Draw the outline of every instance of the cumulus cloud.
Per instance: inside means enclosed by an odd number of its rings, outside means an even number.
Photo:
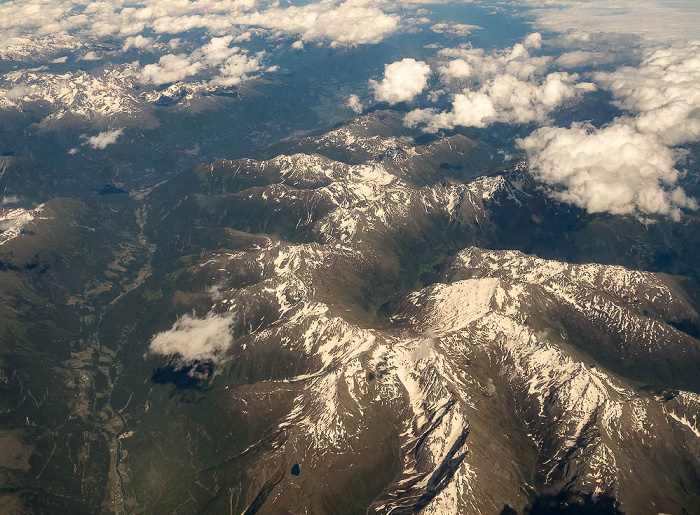
[[[519,145],[526,151],[532,173],[541,180],[553,188],[552,194],[558,199],[581,207],[590,212],[609,212],[613,214],[667,215],[676,220],[681,216],[681,208],[697,208],[697,203],[687,197],[681,188],[676,186],[680,174],[675,167],[676,155],[656,135],[639,133],[629,125],[615,123],[601,129],[579,124],[568,128],[547,127],[539,129],[528,137],[519,141]]]
[[[88,51],[88,52],[79,57],[78,60],[83,61],[96,61],[102,59],[100,55],[93,51]]]
[[[109,145],[114,144],[117,140],[123,133],[123,129],[118,129],[114,130],[101,132],[95,136],[89,137],[86,140],[86,144],[90,146],[94,149],[104,149]]]
[[[609,90],[615,99],[617,106],[632,116],[627,122],[633,124],[639,132],[658,135],[667,145],[677,145],[700,140],[700,57],[700,42],[694,42],[661,47],[652,47],[646,51],[639,66],[628,66],[620,67],[613,72],[599,72],[592,75],[601,88]]]
[[[153,38],[147,37],[143,37],[141,34],[136,36],[130,36],[125,39],[123,44],[122,51],[127,51],[132,48],[139,49],[151,49],[154,44]]]
[[[229,315],[222,315],[209,313],[205,318],[198,318],[193,315],[186,314],[179,318],[169,330],[156,334],[150,342],[150,351],[157,354],[169,356],[176,355],[181,363],[188,364],[204,361],[214,362],[223,360],[225,353],[233,343],[232,326],[234,319]]]
[[[146,31],[162,34],[178,34],[197,29],[205,29],[212,35],[230,34],[241,28],[257,27],[277,33],[300,35],[304,40],[327,40],[337,44],[360,44],[375,43],[398,30],[400,18],[397,14],[386,13],[370,2],[322,0],[299,6],[280,7],[276,2],[264,9],[259,9],[261,3],[254,0],[197,0],[186,2],[173,2],[169,0],[145,0],[137,5],[120,0],[113,2],[46,2],[39,0],[18,0],[0,4],[0,28],[5,38],[28,34],[39,36],[65,34],[79,34],[96,37],[134,37]]]
[[[639,66],[622,66],[611,72],[599,72],[591,74],[598,86],[611,92],[617,106],[626,113],[600,129],[578,124],[568,128],[542,128],[520,142],[521,147],[526,150],[533,173],[546,183],[552,186],[557,197],[593,212],[609,212],[615,214],[666,215],[677,221],[683,208],[698,209],[697,201],[689,198],[677,184],[679,175],[676,165],[680,153],[671,147],[700,140],[700,46],[700,42],[668,45],[653,44],[644,50]],[[567,60],[576,61],[589,55],[576,54],[567,56]]]
[[[152,83],[156,85],[160,85],[179,81],[187,77],[194,75],[202,69],[202,63],[193,60],[188,56],[184,54],[167,54],[160,57],[159,62],[144,66],[141,75],[141,81],[148,83]]]
[[[39,36],[51,35],[56,36],[69,34],[86,37],[123,37],[134,36],[147,30],[162,34],[179,33],[198,28],[204,28],[212,33],[231,30],[235,25],[236,14],[248,12],[257,5],[253,0],[197,0],[189,2],[174,2],[170,0],[145,0],[137,4],[121,0],[110,2],[97,2],[63,1],[49,2],[38,0],[17,0],[0,4],[0,27],[4,38],[28,34]]]
[[[435,24],[430,27],[433,32],[440,34],[446,34],[463,37],[470,35],[472,31],[482,29],[482,27],[475,25],[464,24],[452,22],[442,22]]]
[[[300,35],[303,40],[329,40],[334,44],[342,44],[351,45],[377,43],[398,30],[400,18],[397,14],[387,14],[369,2],[347,1],[340,3],[327,0],[299,6],[292,6],[283,8],[275,7],[245,14],[236,19],[237,23],[257,26],[278,31],[282,33]]]
[[[262,65],[261,60],[264,55],[263,51],[254,56],[250,56],[238,46],[229,47],[233,37],[229,37],[216,38],[212,39],[213,46],[207,47],[203,47],[203,51],[205,63],[209,66],[217,69],[219,74],[210,81],[210,84],[214,85],[227,87],[236,85],[249,78],[256,72],[262,69]],[[266,71],[271,72],[276,71],[276,67],[269,67]]]
[[[213,78],[209,84],[228,87],[240,84],[244,80],[248,79],[255,72],[261,69],[261,64],[257,57],[251,57],[242,53],[237,53],[227,58],[219,67],[219,76]],[[269,67],[266,71],[271,72],[276,71],[278,67]]]
[[[294,48],[302,48],[305,41],[324,41],[334,45],[357,45],[377,43],[400,29],[400,15],[383,11],[378,5],[393,7],[386,3],[379,4],[366,0],[318,0],[299,5],[280,6],[279,2],[262,2],[258,0],[194,0],[190,1],[144,0],[135,4],[126,0],[116,0],[112,2],[84,2],[80,0],[14,0],[0,3],[0,56],[11,55],[55,58],[61,52],[69,51],[75,54],[82,54],[81,60],[97,60],[112,54],[100,43],[101,38],[108,45],[118,44],[122,52],[137,49],[160,49],[181,38],[168,38],[197,29],[213,39],[222,36],[241,42],[249,40],[254,35],[276,39],[285,35],[299,38]],[[159,85],[186,79],[198,75],[200,71],[214,67],[219,69],[219,76],[212,82],[216,85],[235,85],[259,69],[260,56],[244,57],[249,54],[243,50],[228,56],[215,65],[206,61],[208,56],[183,52],[176,45],[157,62],[145,65],[142,77],[143,82]],[[199,48],[201,54],[207,50]]]
[[[529,50],[533,48],[532,34],[527,36],[525,41],[531,40],[527,43],[518,43],[509,48],[487,52],[483,49],[466,46],[442,49],[438,53],[438,58],[443,60],[452,59],[460,59],[466,62],[473,71],[474,76],[482,81],[504,74],[509,74],[521,79],[527,79],[534,76],[543,74],[551,65],[552,58],[548,56],[532,56]]]
[[[409,58],[404,58],[403,60],[392,63],[385,66],[384,75],[383,79],[379,82],[370,79],[370,86],[374,91],[374,96],[377,101],[385,101],[391,104],[395,104],[399,102],[410,101],[423,91],[427,85],[428,78],[431,73],[430,67],[424,62]]]
[[[261,58],[264,54],[260,53],[255,56],[250,56],[238,46],[230,46],[233,40],[233,36],[214,37],[206,44],[189,54],[167,54],[161,57],[158,62],[144,66],[141,75],[142,82],[159,85],[177,82],[206,70],[211,70],[215,75],[208,83],[218,86],[232,86],[240,83],[262,68]]]
[[[468,62],[463,59],[460,58],[451,60],[447,63],[438,67],[438,72],[443,81],[449,81],[455,79],[464,79],[469,78],[472,74],[472,69]]]
[[[543,40],[541,34],[537,32],[533,32],[535,33],[528,34],[523,41],[524,48],[535,49],[540,49],[542,45]]]
[[[568,128],[542,127],[517,143],[527,154],[532,174],[548,186],[551,195],[562,201],[576,205],[589,211],[644,217],[659,215],[678,220],[683,209],[695,209],[699,206],[677,185],[681,174],[676,165],[685,153],[671,147],[700,139],[700,42],[663,46],[656,44],[642,52],[622,52],[622,57],[627,60],[639,59],[637,66],[622,66],[613,71],[589,73],[594,82],[583,82],[578,74],[551,70],[553,66],[574,67],[590,63],[614,62],[616,56],[590,45],[584,50],[567,52],[554,59],[548,56],[534,56],[530,53],[548,44],[539,34],[532,34],[511,48],[489,52],[466,45],[439,51],[435,66],[439,75],[441,87],[452,95],[450,109],[415,109],[405,116],[403,124],[430,132],[462,126],[483,127],[496,122],[515,124],[531,123],[546,124],[554,110],[599,87],[610,91],[617,106],[625,113],[601,128],[577,123]]]
[[[404,122],[409,127],[423,126],[426,132],[435,132],[441,129],[451,129],[457,126],[484,127],[496,122],[516,124],[547,121],[550,112],[567,102],[595,89],[593,84],[579,81],[579,75],[560,72],[545,73],[551,63],[551,58],[531,56],[527,48],[539,48],[542,43],[541,36],[531,34],[525,40],[509,49],[486,54],[483,50],[466,47],[455,49],[446,49],[438,53],[443,62],[437,68],[442,84],[458,91],[453,94],[451,110],[422,109],[414,110],[405,117]]]
[[[351,94],[349,98],[346,105],[347,107],[357,114],[361,114],[363,110],[363,106],[360,101],[359,96],[355,94]]]

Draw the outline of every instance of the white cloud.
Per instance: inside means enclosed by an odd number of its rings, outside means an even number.
[[[125,39],[123,44],[122,51],[126,51],[132,48],[139,49],[152,49],[154,44],[154,39],[147,37],[143,37],[141,34],[136,36],[130,36]]]
[[[202,68],[202,63],[194,61],[188,56],[184,54],[167,54],[159,58],[158,63],[151,64],[144,66],[141,72],[141,81],[148,83],[152,83],[156,85],[160,85],[179,81],[185,78],[197,74]]]
[[[457,126],[483,127],[497,120],[497,112],[492,99],[487,94],[480,92],[467,91],[466,93],[455,95],[451,112],[440,112],[434,109],[419,109],[408,113],[404,119],[404,123],[409,127],[414,127],[425,124],[425,132],[435,132],[441,129],[453,128]]]
[[[464,24],[452,22],[442,22],[435,24],[430,27],[433,32],[440,34],[446,34],[463,37],[470,35],[472,31],[482,29],[482,27],[475,25]]]
[[[554,62],[555,65],[565,68],[590,67],[598,66],[602,64],[614,62],[616,57],[612,54],[601,52],[595,52],[589,51],[578,50],[574,51],[563,53],[556,58]]]
[[[78,58],[79,61],[94,61],[102,59],[100,55],[93,51],[88,51],[88,52]]]
[[[441,129],[451,129],[457,126],[484,127],[496,122],[515,124],[535,122],[542,123],[547,121],[550,112],[567,102],[579,97],[584,93],[595,89],[594,84],[579,82],[579,75],[560,72],[546,73],[552,58],[531,56],[527,48],[537,48],[541,46],[541,36],[530,34],[522,44],[516,44],[512,48],[487,54],[483,50],[466,47],[439,51],[439,59],[454,58],[438,66],[441,82],[453,90],[452,108],[448,111],[440,111],[433,109],[421,109],[413,111],[405,117],[404,122],[409,127],[423,126],[426,132],[435,132]]]
[[[523,42],[524,47],[530,49],[535,49],[537,50],[541,48],[542,44],[542,37],[540,33],[536,32],[535,33],[531,33],[526,36]]]
[[[700,4],[695,0],[677,0],[664,2],[656,0],[618,0],[614,2],[607,0],[518,0],[517,7],[530,7],[529,13],[536,18],[535,26],[543,30],[560,33],[569,30],[579,30],[591,33],[606,32],[640,35],[650,40],[664,41],[672,39],[700,39]]]
[[[357,114],[361,114],[363,110],[363,106],[360,101],[359,96],[355,94],[351,94],[349,98],[346,105],[347,107]]]
[[[396,9],[395,5],[368,0],[324,0],[312,1],[304,5],[280,7],[279,3],[256,0],[144,0],[135,4],[128,0],[89,2],[85,0],[14,0],[0,3],[0,55],[13,45],[22,47],[21,53],[36,55],[35,50],[58,52],[59,47],[85,46],[87,51],[83,59],[100,58],[89,46],[102,38],[108,38],[109,45],[122,38],[121,50],[148,48],[154,43],[150,36],[183,34],[191,30],[203,29],[209,36],[233,36],[239,41],[249,40],[252,34],[276,38],[283,34],[298,36],[301,41],[327,41],[334,45],[356,45],[377,43],[400,28],[399,14],[384,12],[378,5]],[[46,40],[51,40],[52,44],[47,47]]]
[[[218,70],[219,76],[213,78],[209,84],[224,86],[231,86],[236,85],[248,78],[254,73],[262,69],[262,65],[260,59],[264,56],[264,52],[260,52],[254,57],[248,56],[246,52],[237,46],[230,46],[233,40],[233,36],[226,36],[212,39],[210,43],[202,47],[203,60],[206,65]],[[193,59],[198,59],[198,52],[192,54]],[[271,67],[266,71],[271,72],[276,70]]]
[[[150,351],[154,353],[168,356],[173,355],[178,355],[182,363],[189,364],[198,361],[220,361],[224,359],[224,355],[233,342],[233,337],[231,327],[235,319],[229,315],[222,315],[210,313],[205,318],[197,318],[193,315],[186,314],[179,318],[169,330],[156,334],[152,339],[150,345]]]
[[[233,41],[233,36],[212,38],[208,43],[188,54],[167,54],[161,57],[157,63],[145,65],[141,73],[141,81],[158,85],[176,82],[210,69],[215,75],[209,82],[212,86],[234,86],[249,78],[255,73],[262,69],[261,60],[265,53],[261,52],[251,57],[244,50],[237,46],[229,46]],[[270,67],[267,71],[273,72],[276,68]]]
[[[599,72],[590,74],[597,84],[582,82],[578,74],[551,71],[552,66],[579,66],[584,63],[614,62],[615,54],[596,49],[595,45],[585,46],[586,50],[566,52],[555,60],[547,56],[531,56],[530,51],[548,44],[538,34],[527,36],[523,42],[505,50],[489,52],[467,46],[440,50],[436,66],[442,87],[452,94],[451,110],[417,109],[405,116],[404,123],[410,127],[422,126],[428,133],[460,126],[485,127],[494,122],[513,124],[548,122],[552,111],[599,87],[610,90],[617,106],[626,113],[600,129],[586,124],[574,124],[569,128],[543,127],[518,142],[527,154],[532,173],[549,187],[552,196],[590,211],[644,217],[661,214],[678,221],[683,209],[696,209],[698,204],[677,185],[681,174],[676,163],[684,153],[670,147],[700,139],[700,43],[654,46],[643,53],[624,51],[618,55],[629,62],[642,56],[639,66],[623,66],[612,72]],[[620,39],[612,38],[614,44],[622,43]]]
[[[192,57],[195,59],[203,61],[207,66],[216,66],[223,62],[241,49],[238,47],[229,47],[233,40],[233,36],[229,35],[229,36],[211,38],[209,42],[201,47],[199,51],[193,52]]]
[[[521,79],[527,79],[533,76],[543,74],[551,65],[552,58],[548,56],[532,56],[524,43],[517,43],[512,47],[487,53],[482,49],[466,46],[442,49],[438,53],[438,58],[447,59],[460,59],[469,65],[475,78],[482,81],[504,74],[509,74]],[[525,39],[531,38],[532,34]]]
[[[195,28],[206,28],[214,31],[234,28],[236,14],[246,12],[255,7],[256,2],[247,0],[196,0],[188,2],[165,0],[145,0],[137,5],[127,0],[116,0],[108,2],[93,2],[70,0],[45,1],[39,0],[17,0],[0,4],[0,29],[2,33],[1,39],[26,34],[35,36],[75,34],[84,37],[123,37],[134,36],[150,28],[157,33],[179,33]]]
[[[278,31],[287,34],[301,35],[302,40],[329,40],[333,43],[351,45],[376,43],[398,30],[400,17],[395,14],[387,14],[370,2],[354,1],[350,0],[340,3],[330,0],[324,0],[300,6],[292,6],[283,8],[275,7],[264,10],[244,14],[236,19],[237,23],[257,26]]]
[[[700,57],[700,42],[694,42],[662,47],[653,47],[647,50],[640,65],[635,67],[627,66],[619,68],[613,72],[600,72],[592,75],[600,87],[609,90],[613,95],[619,107],[634,117],[627,121],[634,125],[638,131],[658,135],[667,145],[677,145],[700,140]]]
[[[677,183],[680,174],[676,167],[677,157],[683,154],[670,147],[700,140],[700,42],[665,45],[654,44],[647,47],[638,66],[622,66],[611,72],[597,72],[592,75],[598,86],[611,92],[617,106],[626,113],[601,129],[576,124],[570,128],[543,128],[519,143],[527,152],[531,168],[540,179],[554,187],[556,197],[594,212],[609,212],[615,214],[666,215],[678,221],[682,208],[698,209],[697,201],[689,199]],[[572,53],[571,62],[588,56],[582,53]]]
[[[220,75],[213,78],[209,83],[213,85],[229,87],[239,84],[244,80],[249,78],[251,74],[261,69],[261,64],[257,57],[250,57],[242,53],[235,53],[226,59],[218,68]],[[276,71],[278,67],[271,67],[266,70],[272,72]]]
[[[385,101],[391,104],[411,100],[425,89],[431,70],[429,66],[424,62],[409,58],[405,58],[401,61],[398,61],[385,66],[384,76],[380,83],[370,79],[370,85],[374,92],[375,99],[378,101]]]
[[[114,144],[117,140],[123,133],[123,129],[116,129],[116,130],[100,132],[98,135],[86,138],[86,144],[90,145],[94,149],[104,149],[109,145]]]
[[[158,62],[144,66],[140,76],[143,82],[159,85],[177,82],[206,70],[212,70],[216,75],[208,83],[215,86],[223,86],[227,87],[235,85],[250,77],[254,73],[262,69],[261,59],[265,53],[260,53],[253,57],[249,56],[238,46],[229,46],[233,41],[233,36],[228,36],[211,38],[210,42],[188,54],[167,54],[161,57]],[[268,67],[268,71],[274,71]]]
[[[428,92],[427,97],[428,101],[432,102],[433,103],[437,102],[440,98],[441,96],[445,94],[445,91],[441,89],[437,89],[439,90],[433,90]]]
[[[463,79],[469,78],[472,74],[472,69],[468,62],[463,59],[459,58],[450,61],[445,65],[437,67],[442,80]]]
[[[656,215],[667,215],[677,220],[681,214],[680,208],[697,208],[697,203],[687,197],[681,188],[676,186],[679,174],[675,167],[675,154],[659,138],[652,134],[638,133],[633,127],[623,124],[614,124],[601,129],[579,124],[568,128],[547,127],[539,129],[518,143],[527,153],[532,174],[553,188],[552,194],[558,199],[581,207],[590,212],[609,212],[613,214]]]
[[[0,200],[0,205],[4,205],[3,206],[7,205],[16,204],[20,202],[19,196],[15,195],[4,195]]]

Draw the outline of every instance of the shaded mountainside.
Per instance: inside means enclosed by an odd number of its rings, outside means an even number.
[[[80,388],[60,390],[55,400],[82,428],[69,431],[99,443],[49,451],[55,471],[71,471],[63,487],[40,473],[48,455],[38,442],[56,441],[62,434],[49,433],[56,420],[22,402],[8,411],[2,431],[25,450],[29,465],[11,471],[13,501],[38,511],[51,511],[46,500],[59,497],[75,510],[145,513],[235,512],[240,513],[441,513],[694,513],[700,509],[700,468],[698,303],[693,293],[699,266],[688,250],[698,238],[697,219],[648,226],[622,217],[592,216],[553,201],[522,165],[504,164],[491,147],[457,134],[417,146],[389,115],[378,111],[322,135],[282,144],[284,152],[265,160],[221,160],[201,166],[155,189],[141,207],[125,196],[102,197],[87,203],[58,201],[62,208],[92,214],[93,225],[78,217],[64,229],[51,226],[50,203],[36,213],[34,235],[16,231],[0,249],[39,248],[54,233],[52,271],[72,255],[67,270],[26,282],[12,295],[26,303],[23,314],[40,303],[39,287],[71,292],[76,302],[50,297],[66,321],[72,308],[86,311],[66,334],[65,349],[79,348],[94,361]],[[15,348],[4,342],[2,362],[8,388],[40,364],[65,383],[74,365],[42,348],[30,357],[40,337],[30,335]],[[113,277],[106,265],[127,247],[132,259]],[[79,493],[89,464],[101,482]],[[18,283],[28,280],[28,270],[0,270]],[[91,238],[108,231],[114,238],[97,246]],[[94,391],[79,411],[74,400]],[[111,226],[99,215],[111,208]],[[26,223],[17,212],[13,228]]]
[[[0,334],[0,432],[3,508],[9,512],[25,503],[32,513],[60,512],[89,513],[102,506],[108,484],[111,435],[118,429],[120,422],[110,406],[110,369],[114,353],[102,348],[96,335],[105,308],[140,280],[139,273],[151,250],[140,236],[135,213],[137,205],[126,196],[97,197],[89,202],[66,199],[52,200],[31,211],[13,210],[12,224],[1,234],[0,255],[0,322],[3,328]]]

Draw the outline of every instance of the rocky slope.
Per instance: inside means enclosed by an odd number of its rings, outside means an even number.
[[[135,432],[125,442],[134,475],[133,494],[153,510],[191,510],[202,504],[260,513],[297,512],[305,508],[314,512],[439,513],[493,513],[577,506],[608,512],[648,513],[693,511],[697,506],[699,443],[691,392],[643,389],[628,380],[662,362],[691,376],[700,359],[699,340],[676,327],[697,323],[698,314],[676,283],[660,275],[600,264],[575,265],[506,250],[487,250],[469,245],[494,222],[494,214],[529,203],[542,193],[524,168],[477,178],[479,167],[491,162],[486,148],[459,135],[423,146],[344,128],[298,145],[324,149],[324,154],[285,154],[266,161],[219,161],[182,181],[189,193],[171,208],[162,203],[155,239],[176,242],[178,272],[170,276],[172,292],[151,303],[179,313],[179,323],[166,316],[145,360],[170,371],[170,382],[199,390],[195,403],[223,394],[214,407],[231,424],[226,451],[215,441],[217,459],[205,458],[200,451],[164,454],[146,449],[166,412],[187,417],[191,431],[209,435],[213,422],[189,409],[160,412],[151,393],[134,394],[127,413]],[[163,350],[155,342],[179,342],[196,320],[226,320],[232,336],[210,353],[174,343]],[[178,492],[170,489],[167,468],[179,462],[191,463],[193,475]],[[327,157],[351,144],[364,154],[364,163]],[[417,243],[440,240],[442,247]],[[300,475],[288,473],[296,463]]]
[[[538,257],[536,249],[569,246],[588,253],[583,235],[564,243],[553,238],[562,232],[583,234],[598,223],[599,234],[611,234],[620,221],[587,218],[550,200],[522,164],[499,168],[500,160],[490,147],[458,134],[417,145],[384,113],[373,113],[326,134],[284,144],[289,151],[266,160],[221,160],[202,166],[155,189],[137,214],[143,233],[132,227],[130,241],[157,245],[145,273],[114,291],[118,294],[102,312],[93,337],[111,364],[103,388],[110,402],[94,403],[92,423],[103,431],[108,463],[101,504],[93,499],[84,509],[139,513],[237,512],[242,513],[544,513],[557,512],[694,513],[699,507],[700,438],[697,369],[700,359],[697,308],[682,278],[610,264]],[[14,232],[4,245],[20,245],[29,235]],[[17,228],[31,210],[7,216]],[[37,211],[38,231],[48,218],[46,207]]]

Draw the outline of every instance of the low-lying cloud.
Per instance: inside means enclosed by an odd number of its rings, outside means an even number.
[[[86,140],[86,144],[90,146],[94,149],[104,149],[108,146],[115,143],[122,134],[124,129],[116,129],[114,130],[101,132],[95,136],[89,137]]]
[[[544,182],[553,187],[554,193],[560,199],[582,207],[591,212],[609,212],[614,214],[663,215],[679,220],[683,208],[698,209],[698,204],[677,185],[680,175],[676,165],[683,152],[672,147],[700,140],[700,43],[651,45],[641,52],[641,63],[637,66],[622,66],[611,72],[596,72],[591,75],[598,86],[611,92],[615,105],[625,113],[600,129],[578,124],[568,128],[542,128],[519,143],[526,150],[532,171]]]
[[[404,58],[403,60],[392,63],[385,66],[384,75],[381,81],[370,80],[370,86],[374,91],[374,96],[377,101],[384,101],[393,105],[399,102],[411,101],[424,90],[427,85],[428,78],[431,73],[430,67],[424,61],[417,61],[411,58]]]
[[[363,110],[363,106],[358,95],[354,94],[349,96],[346,106],[347,107],[357,114],[361,114]]]
[[[579,98],[582,94],[595,90],[594,84],[581,81],[579,75],[563,72],[546,73],[552,62],[552,58],[547,56],[532,56],[529,49],[539,49],[542,44],[541,34],[535,33],[527,36],[524,41],[508,49],[487,53],[483,50],[467,47],[441,50],[438,55],[439,63],[437,69],[443,87],[453,92],[452,108],[444,112],[433,108],[413,110],[405,118],[404,123],[410,127],[422,127],[427,132],[436,132],[442,129],[452,129],[458,126],[473,127],[485,127],[496,122],[519,124],[534,122],[543,123],[547,121],[550,113],[567,102]]]
[[[230,46],[233,41],[233,36],[214,37],[206,44],[189,54],[167,54],[161,57],[158,62],[144,66],[140,76],[142,82],[159,85],[177,82],[206,70],[215,75],[209,83],[213,85],[226,87],[236,85],[249,78],[254,74],[262,69],[261,60],[263,53],[251,57],[238,46]]]
[[[124,37],[126,49],[145,44],[143,40],[130,38],[146,37],[142,33],[177,34],[196,29],[204,29],[211,35],[226,35],[252,28],[260,28],[278,34],[298,35],[305,40],[325,40],[337,44],[353,45],[375,43],[398,30],[400,18],[397,14],[387,13],[371,2],[321,0],[303,5],[282,7],[253,0],[198,0],[183,2],[174,2],[170,0],[145,0],[136,4],[122,0],[107,2],[17,0],[0,4],[0,48],[27,35],[34,37],[57,36],[89,38]]]
[[[283,8],[275,7],[246,14],[238,18],[235,22],[274,30],[287,34],[300,36],[302,40],[328,40],[334,45],[355,45],[377,43],[399,29],[400,17],[396,14],[388,14],[367,2],[346,1],[341,3],[326,0],[299,6],[292,6]]]
[[[528,137],[520,140],[519,144],[527,153],[532,173],[539,179],[552,187],[552,193],[556,198],[583,208],[590,212],[606,212],[622,215],[666,215],[678,221],[682,208],[697,208],[697,203],[686,196],[682,189],[676,186],[679,176],[675,161],[676,155],[656,135],[637,132],[631,125],[616,124],[600,129],[587,125],[579,124],[568,128],[550,127],[540,128]]]
[[[437,34],[448,34],[454,36],[465,37],[472,34],[472,31],[482,29],[482,27],[475,25],[465,24],[453,22],[441,22],[431,26],[430,29]]]
[[[543,126],[517,143],[526,152],[532,174],[547,185],[551,195],[561,201],[573,204],[593,213],[605,212],[639,217],[666,216],[678,221],[684,209],[696,209],[699,205],[678,186],[682,173],[677,166],[684,152],[672,147],[700,140],[700,43],[648,45],[645,50],[626,51],[619,55],[626,62],[638,62],[636,66],[621,66],[614,70],[587,73],[585,81],[579,74],[555,70],[615,61],[615,55],[589,44],[585,50],[565,52],[556,59],[547,55],[532,55],[550,43],[535,32],[511,48],[487,52],[467,45],[440,50],[432,64],[439,78],[439,88],[427,93],[430,100],[445,94],[452,95],[450,109],[422,108],[411,111],[403,118],[406,126],[432,132],[459,127],[486,127],[493,123],[522,124],[535,123]],[[597,89],[608,90],[623,114],[602,127],[577,122],[567,128],[550,126],[552,113]],[[618,44],[625,39],[611,36],[611,41]]]
[[[514,76],[506,74],[495,77],[475,91],[468,89],[454,96],[451,110],[441,112],[434,109],[421,109],[412,111],[405,117],[404,122],[409,127],[423,126],[426,132],[436,132],[441,129],[452,129],[457,126],[472,127],[485,127],[496,122],[515,124],[547,121],[549,114],[568,100],[578,98],[581,94],[595,89],[594,85],[587,83],[576,83],[578,75],[559,72],[555,72],[546,76],[543,81],[539,82],[521,80]]]
[[[144,67],[141,73],[141,80],[144,82],[159,85],[181,81],[187,77],[197,74],[203,67],[202,63],[195,61],[183,54],[178,55],[172,54],[167,54],[160,57],[158,63],[149,64]]]
[[[225,353],[230,347],[233,341],[232,328],[235,319],[227,314],[219,314],[209,313],[205,318],[198,318],[192,314],[185,314],[178,319],[169,330],[156,334],[152,339],[150,345],[150,351],[157,354],[168,356],[177,356],[180,364],[191,364],[195,362],[221,362],[225,357]]]
[[[654,46],[646,51],[639,66],[623,66],[612,72],[599,72],[592,75],[601,88],[611,91],[617,106],[630,114],[634,118],[629,120],[639,132],[655,134],[669,145],[677,145],[700,140],[700,57],[700,42],[660,46]]]

